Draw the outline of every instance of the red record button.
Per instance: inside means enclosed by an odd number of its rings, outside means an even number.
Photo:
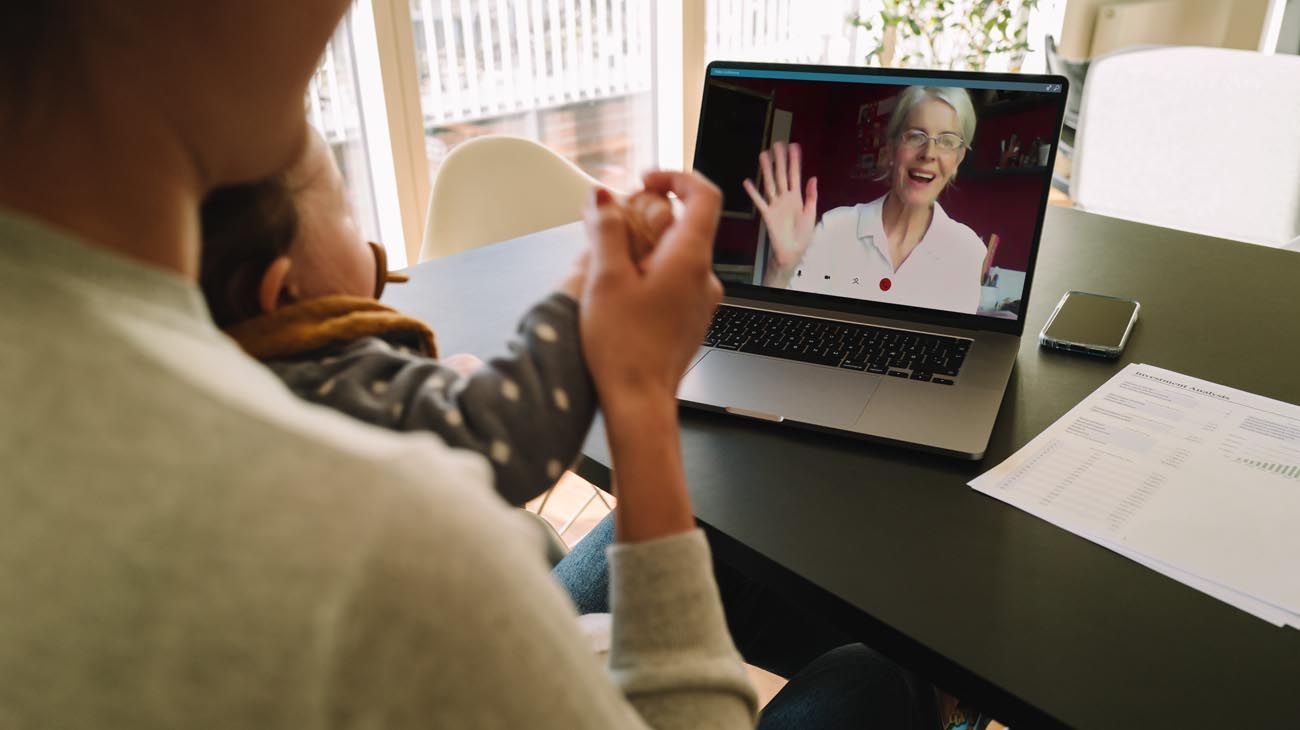
[[[892,284],[891,280],[888,277],[880,279],[879,286],[882,291],[887,291],[891,288]]]

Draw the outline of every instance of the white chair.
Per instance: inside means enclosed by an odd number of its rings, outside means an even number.
[[[455,147],[440,166],[432,187],[420,257],[422,261],[453,254],[579,220],[588,194],[600,183],[569,161],[537,142],[517,137],[490,135],[468,140]]]
[[[579,220],[588,196],[601,183],[564,158],[538,142],[512,136],[488,135],[463,142],[452,150],[440,166],[432,187],[420,257],[421,261],[442,257]],[[592,494],[557,531],[561,537],[594,500],[599,499],[607,510],[611,508],[600,489],[592,486]],[[548,490],[536,512],[540,516],[555,490]]]
[[[1300,57],[1213,48],[1159,46],[1100,57],[1091,64],[1084,89],[1069,192],[1079,207],[1092,212],[1193,232],[1279,247],[1300,234]]]

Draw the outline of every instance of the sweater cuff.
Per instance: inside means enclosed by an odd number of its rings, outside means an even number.
[[[727,628],[713,569],[709,547],[702,530],[695,529],[688,532],[634,544],[614,544],[607,548],[610,576],[610,603],[614,621],[611,649],[611,667],[617,669],[620,663],[630,662],[633,657],[687,651],[696,654],[713,654],[730,659],[739,658]]]

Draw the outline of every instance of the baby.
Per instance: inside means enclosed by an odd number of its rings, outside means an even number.
[[[299,396],[385,428],[433,431],[451,446],[472,449],[489,458],[498,491],[509,502],[518,506],[547,490],[576,458],[595,414],[596,396],[581,353],[577,304],[585,274],[582,262],[557,290],[526,313],[508,347],[510,355],[484,363],[464,354],[439,361],[433,333],[426,324],[377,302],[389,275],[381,247],[363,240],[347,203],[343,180],[326,142],[314,133],[302,158],[285,176],[216,190],[204,202],[202,213],[203,250],[200,283],[215,321],[251,355],[265,363]],[[646,193],[627,202],[638,221],[629,227],[640,251],[648,250],[673,220],[667,198]]]

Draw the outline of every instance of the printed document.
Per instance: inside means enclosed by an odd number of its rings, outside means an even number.
[[[1300,627],[1300,407],[1150,366],[1133,364],[1125,368],[1013,456],[970,483],[972,487],[1094,541],[1274,623]]]

